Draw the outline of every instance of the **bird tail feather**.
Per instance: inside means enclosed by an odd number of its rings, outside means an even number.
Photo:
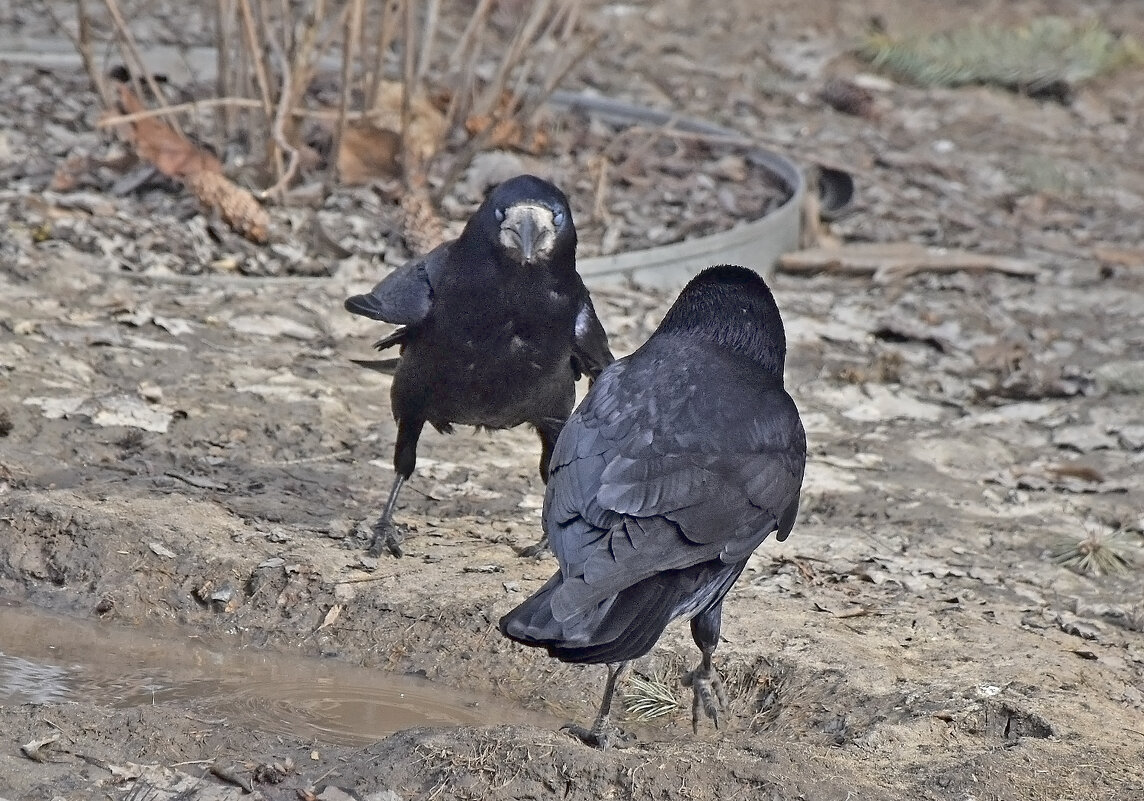
[[[673,612],[685,596],[681,589],[654,577],[627,588],[618,595],[600,603],[596,608],[571,620],[560,622],[553,617],[551,606],[552,593],[562,584],[559,572],[536,593],[502,618],[499,625],[502,635],[526,645],[546,648],[550,655],[562,661],[574,663],[613,663],[637,658],[649,652],[670,620]]]

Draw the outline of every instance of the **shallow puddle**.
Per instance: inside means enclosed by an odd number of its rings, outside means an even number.
[[[323,743],[354,745],[372,742],[397,730],[414,726],[540,722],[537,715],[506,706],[498,699],[464,693],[431,682],[324,660],[291,657],[269,652],[237,649],[195,638],[182,639],[54,615],[26,607],[0,605],[0,706],[27,703],[57,703],[82,700],[120,708],[151,704],[181,707],[208,723],[223,722]]]

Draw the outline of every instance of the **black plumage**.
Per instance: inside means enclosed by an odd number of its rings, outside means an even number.
[[[591,729],[572,729],[587,742],[606,746],[611,693],[625,663],[649,652],[671,620],[688,619],[703,662],[683,678],[694,690],[693,725],[697,727],[700,708],[719,725],[720,706],[726,707],[721,682],[710,661],[719,639],[723,599],[756,547],[773,531],[783,541],[795,523],[806,455],[805,433],[795,404],[784,389],[785,334],[777,306],[763,279],[745,267],[721,266],[706,269],[686,286],[656,331],[640,349],[604,370],[562,431],[553,456],[543,511],[543,525],[560,570],[539,590],[500,620],[501,633],[526,645],[542,647],[564,662],[608,664],[609,675],[599,716]]]
[[[368,293],[347,298],[345,306],[350,312],[401,326],[375,344],[378,349],[400,346],[391,392],[392,410],[398,426],[394,458],[396,476],[385,507],[375,526],[370,552],[379,555],[383,541],[396,556],[402,554],[391,516],[401,487],[415,470],[417,441],[425,422],[446,433],[454,423],[499,429],[530,423],[541,438],[540,476],[547,481],[549,459],[557,437],[575,402],[575,381],[583,374],[593,378],[613,360],[605,333],[575,266],[576,233],[567,198],[555,185],[533,176],[521,175],[496,186],[469,220],[460,236],[395,270]],[[395,365],[384,362],[360,362],[365,366],[387,369]]]

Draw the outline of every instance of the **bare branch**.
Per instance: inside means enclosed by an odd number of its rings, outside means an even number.
[[[385,58],[397,29],[398,20],[403,18],[409,0],[385,0],[379,25],[378,48],[375,57],[375,64],[369,98],[369,108],[377,108],[380,103],[382,88]]]
[[[440,7],[440,0],[429,0],[420,40],[420,51],[414,81],[414,86],[420,86],[424,80],[430,63],[439,21]]]
[[[131,74],[139,76],[145,81],[160,108],[167,105],[165,96],[151,72],[147,67],[135,42],[134,38],[123,17],[116,0],[103,0],[110,14],[117,33],[117,36],[129,58],[125,59],[130,62]]]
[[[58,17],[50,4],[45,0],[41,0],[40,4],[46,13],[53,21],[58,29],[64,33],[72,42],[81,58],[88,76],[100,97],[104,108],[114,108],[115,104],[114,97],[101,71],[95,63],[92,47],[91,34],[91,24],[85,0],[77,0],[77,35],[73,35]]]
[[[275,184],[259,193],[262,198],[277,196],[284,196],[285,190],[296,173],[300,158],[298,151],[288,140],[286,126],[292,104],[289,99],[293,96],[292,76],[293,74],[281,44],[275,36],[269,34],[266,39],[275,57],[279,61],[282,77],[282,83],[272,128],[273,138],[279,149],[288,156],[288,164]]]
[[[403,87],[401,105],[401,149],[403,169],[407,188],[411,185],[410,177],[415,170],[420,169],[421,165],[415,165],[409,136],[412,117],[412,98],[415,91],[415,56],[414,52],[415,32],[414,4],[408,1],[405,5],[403,55]]]
[[[342,53],[341,89],[339,97],[339,106],[332,151],[333,155],[332,159],[336,173],[336,167],[340,155],[347,119],[349,100],[352,93],[352,68],[356,58],[355,49],[359,41],[363,22],[364,5],[363,0],[351,0],[348,15],[346,19]]]

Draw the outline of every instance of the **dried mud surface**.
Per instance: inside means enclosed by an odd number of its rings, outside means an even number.
[[[893,85],[878,93],[876,119],[842,116],[815,99],[827,77],[857,69],[843,54],[870,14],[880,12],[892,30],[923,13],[929,24],[1071,12],[1073,3],[1036,2],[934,5],[916,0],[818,12],[807,3],[609,5],[614,22],[603,52],[585,64],[572,83],[735,126],[803,162],[823,161],[853,168],[861,186],[855,213],[834,227],[841,238],[961,247],[1028,259],[1042,270],[1035,281],[991,274],[919,275],[888,282],[828,275],[775,279],[791,342],[787,381],[806,422],[811,450],[801,520],[787,543],[765,542],[728,598],[718,663],[734,696],[729,726],[691,734],[688,696],[674,714],[640,725],[631,747],[600,754],[549,728],[526,725],[413,729],[356,749],[200,720],[174,703],[119,711],[91,703],[0,707],[0,796],[15,798],[241,798],[243,791],[206,772],[209,763],[254,780],[255,797],[288,799],[333,785],[367,798],[1016,799],[1128,801],[1144,797],[1144,336],[1144,257],[1139,228],[1144,199],[1144,91],[1137,71],[1093,82],[1068,107],[985,89],[923,90]],[[369,285],[384,269],[377,253],[333,261],[324,279],[132,275],[89,228],[89,214],[110,214],[142,259],[169,244],[169,259],[200,258],[148,218],[119,214],[111,196],[93,211],[11,185],[0,192],[0,598],[94,618],[222,637],[236,645],[302,653],[419,675],[568,719],[587,720],[598,701],[604,671],[560,665],[502,640],[494,622],[550,574],[555,562],[518,559],[513,548],[536,541],[542,488],[535,474],[536,444],[530,431],[425,436],[421,464],[397,514],[410,529],[406,559],[365,559],[363,534],[388,491],[393,433],[386,378],[353,367],[380,331],[340,310],[343,296]],[[39,159],[45,172],[86,140],[52,115],[92,122],[90,96],[70,107],[51,98],[54,76],[34,73],[3,83],[22,111],[0,134],[8,164]],[[633,350],[657,324],[673,292],[612,286],[594,293],[618,353]],[[1084,576],[1052,561],[1060,541],[1109,536],[1133,566],[1118,576]],[[685,627],[674,626],[636,670],[674,678],[697,658]],[[1125,4],[1099,3],[1089,12],[1144,39],[1144,25]],[[58,734],[43,763],[24,757],[19,745]],[[27,137],[28,114],[44,115],[43,137]],[[36,237],[36,221],[77,236]]]

